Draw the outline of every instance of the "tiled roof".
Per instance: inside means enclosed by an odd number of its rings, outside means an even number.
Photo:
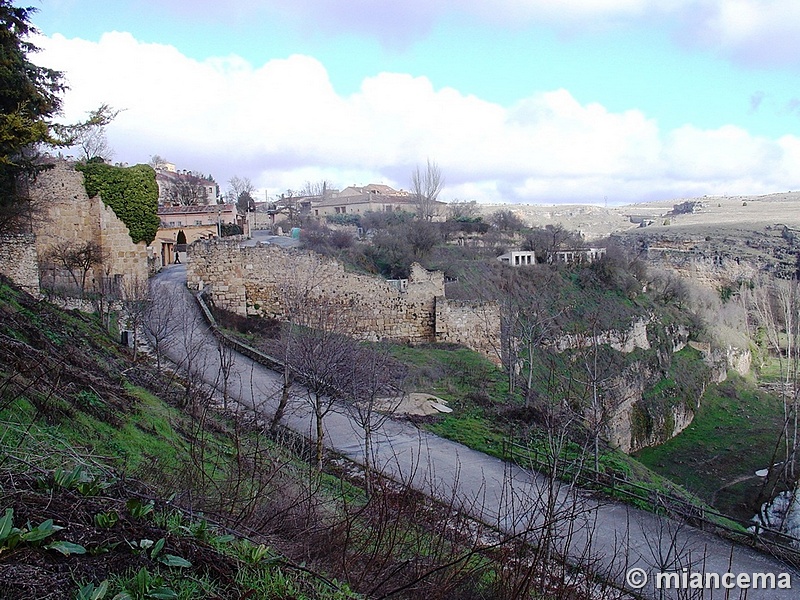
[[[348,206],[358,204],[408,204],[414,202],[409,196],[400,196],[377,194],[361,194],[363,195],[343,196],[327,198],[318,202],[313,203],[313,207],[340,206]]]

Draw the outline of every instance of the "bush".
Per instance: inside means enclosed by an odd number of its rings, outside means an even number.
[[[127,226],[134,244],[144,240],[148,244],[152,242],[160,225],[158,214],[158,189],[153,168],[146,165],[138,165],[126,168],[113,166],[98,162],[90,162],[77,165],[76,169],[84,173],[84,186],[90,198],[95,198],[99,193],[104,203],[112,208],[117,217]]]
[[[338,225],[342,225],[361,226],[361,220],[360,215],[354,214],[338,214],[334,215],[327,215],[325,220],[329,223]]]
[[[241,227],[237,224],[231,223],[223,223],[220,228],[221,230],[221,236],[224,237],[238,235],[242,235],[243,231]]]

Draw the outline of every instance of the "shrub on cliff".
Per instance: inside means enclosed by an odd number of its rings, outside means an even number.
[[[158,213],[158,188],[155,178],[155,171],[148,165],[138,165],[131,167],[117,167],[98,162],[80,163],[76,168],[84,173],[84,184],[88,195],[92,198],[99,194],[105,204],[111,207],[114,212],[127,226],[134,244],[144,240],[148,244],[153,241],[160,224]]]

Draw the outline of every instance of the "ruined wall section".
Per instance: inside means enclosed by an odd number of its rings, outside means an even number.
[[[378,277],[347,272],[341,263],[312,252],[268,246],[238,248],[236,244],[223,241],[200,241],[190,246],[187,278],[189,287],[196,290],[205,288],[216,306],[241,314],[257,315],[285,320],[294,312],[333,308],[349,315],[353,333],[364,339],[376,340],[387,338],[407,343],[442,342],[460,343],[485,355],[495,361],[500,332],[499,307],[449,301],[444,298],[444,274],[437,271],[429,271],[414,263],[408,281],[389,281]]]
[[[187,276],[187,286],[193,291],[206,291],[215,305],[240,315],[248,315],[248,303],[245,287],[245,274],[255,273],[255,266],[259,265],[259,270],[270,268],[266,257],[253,256],[253,248],[239,248],[237,243],[222,240],[216,243],[205,241],[197,241],[188,247],[186,268]]]
[[[129,229],[116,215],[111,207],[104,204],[99,196],[91,200],[96,211],[99,227],[99,242],[104,251],[106,259],[104,270],[111,274],[120,274],[139,281],[146,281],[148,277],[147,247],[144,242],[134,244],[131,238]]]
[[[34,296],[38,296],[40,292],[39,287],[39,276],[35,240],[35,236],[31,234],[7,234],[0,237],[0,273],[12,280],[16,285]]]
[[[104,204],[99,196],[89,198],[84,186],[83,174],[75,170],[72,164],[65,161],[58,161],[54,168],[40,174],[30,191],[34,204],[47,208],[42,221],[36,224],[36,249],[40,266],[44,266],[51,250],[60,244],[69,243],[78,245],[90,241],[96,242],[102,249],[104,262],[90,273],[90,280],[98,281],[104,276],[112,278],[117,275],[144,280],[148,277],[146,244],[142,242],[134,245],[127,227],[116,215],[112,209]],[[43,285],[49,283],[43,279]]]
[[[500,327],[501,317],[499,304],[495,302],[485,302],[453,300],[437,295],[435,307],[435,338],[437,342],[459,344],[472,349],[486,356],[497,365],[501,365],[501,338]]]
[[[307,251],[282,249],[274,246],[240,248],[224,242],[199,242],[191,246],[187,273],[189,286],[197,289],[208,286],[210,295],[216,305],[238,313],[288,319],[292,312],[323,309],[332,306],[349,313],[354,333],[365,339],[389,338],[410,343],[435,342],[435,298],[444,294],[444,281],[442,272],[430,272],[415,264],[405,287],[377,277],[346,272],[342,263]]]

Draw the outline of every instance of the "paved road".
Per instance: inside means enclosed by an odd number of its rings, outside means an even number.
[[[543,529],[546,514],[556,514],[555,521],[549,520],[561,552],[577,564],[593,563],[622,584],[627,569],[642,568],[650,579],[642,592],[648,598],[745,598],[749,600],[773,600],[783,598],[800,598],[800,572],[749,548],[731,544],[712,535],[618,503],[599,500],[562,484],[553,485],[546,478],[418,429],[408,422],[390,419],[375,437],[375,464],[397,480],[411,482],[417,489],[448,502],[453,499],[471,515],[508,533]],[[789,573],[795,590],[748,589],[745,594],[735,590],[727,596],[719,589],[701,596],[654,589],[657,571],[680,571],[684,568],[691,572],[750,574],[755,573]],[[240,402],[271,415],[276,408],[280,385],[279,375],[243,356],[236,355],[229,382],[229,393]],[[171,359],[179,363],[185,358],[179,348],[198,344],[203,348],[192,364],[203,365],[203,378],[210,383],[218,381],[219,357],[217,346],[192,299],[179,305],[184,312],[182,342],[167,349]],[[333,412],[325,420],[327,445],[357,462],[363,462],[363,432],[345,413]],[[297,387],[284,423],[292,429],[313,438],[313,421],[301,388]],[[155,278],[158,294],[182,294],[191,299],[185,288],[185,266],[172,265]]]

